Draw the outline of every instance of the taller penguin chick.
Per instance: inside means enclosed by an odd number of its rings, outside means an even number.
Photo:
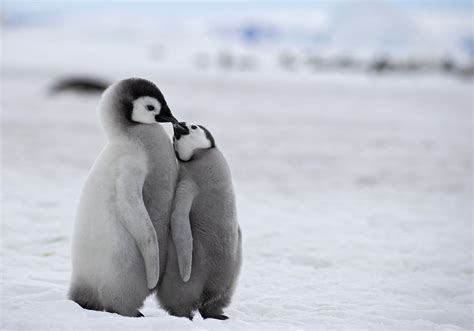
[[[157,122],[176,122],[160,90],[149,80],[131,78],[112,85],[103,94],[100,105],[101,122],[109,141],[96,161],[84,185],[76,216],[72,252],[72,279],[68,297],[86,309],[103,310],[127,316],[142,316],[138,310],[143,304],[145,298],[156,286],[165,266],[170,212],[177,179],[177,166],[171,142],[163,128]]]
[[[209,131],[201,126],[181,123],[174,125],[174,145],[179,164],[179,176],[170,223],[172,240],[168,249],[167,267],[159,286],[158,297],[163,308],[173,315],[193,319],[194,310],[198,310],[203,318],[227,319],[222,310],[229,304],[235,288],[241,265],[241,233],[237,220],[235,200],[230,170],[222,153],[216,148],[214,139]]]

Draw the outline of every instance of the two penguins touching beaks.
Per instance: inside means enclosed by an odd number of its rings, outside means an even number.
[[[86,309],[111,312],[133,317],[143,316],[139,310],[147,296],[155,293],[162,308],[172,315],[192,319],[197,310],[203,318],[227,319],[222,310],[230,304],[241,265],[241,234],[237,219],[234,193],[230,170],[224,157],[217,147],[211,133],[203,126],[179,122],[172,114],[160,90],[149,80],[132,78],[117,82],[106,89],[102,96],[99,108],[101,120],[108,142],[93,165],[82,191],[75,221],[72,249],[72,277],[68,297]],[[163,128],[157,122],[172,122],[174,131],[173,145]]]

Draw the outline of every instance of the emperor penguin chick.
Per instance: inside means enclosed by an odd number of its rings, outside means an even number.
[[[199,125],[182,123],[174,124],[174,147],[179,163],[178,183],[174,199],[170,223],[171,231],[171,239],[169,243],[167,265],[157,295],[162,307],[172,315],[193,319],[194,310],[198,310],[203,318],[227,319],[222,310],[229,305],[235,288],[241,265],[241,233],[237,218],[234,193],[230,170],[224,156],[215,145],[214,138],[207,129]]]
[[[108,139],[107,144],[92,167],[82,191],[75,221],[72,255],[72,278],[68,297],[86,309],[103,310],[127,316],[144,316],[138,311],[146,298],[156,286],[165,266],[168,245],[169,219],[177,178],[177,166],[171,142],[164,129],[157,122],[178,122],[171,113],[161,92],[153,83],[143,79],[126,79],[111,86],[104,92],[100,105],[101,122]]]

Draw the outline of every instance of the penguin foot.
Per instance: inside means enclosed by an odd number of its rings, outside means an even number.
[[[137,310],[135,316],[135,317],[139,318],[137,317],[144,317],[144,316],[141,312]]]
[[[193,312],[182,311],[172,310],[167,310],[170,315],[177,317],[183,317],[188,319],[193,322],[194,314]]]
[[[201,315],[203,318],[204,319],[208,319],[208,318],[212,319],[225,320],[229,319],[229,317],[225,315],[221,314],[222,315],[206,315],[201,314]]]

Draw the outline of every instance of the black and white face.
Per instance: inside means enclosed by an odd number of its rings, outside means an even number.
[[[216,147],[215,146],[215,142],[213,137],[209,131],[202,126],[183,122],[173,125],[174,131],[173,143],[177,156],[180,161],[190,161],[196,152]]]
[[[143,96],[136,99],[132,102],[133,106],[131,116],[132,121],[139,123],[146,124],[152,124],[157,123],[162,107],[161,103],[155,98],[150,96]]]
[[[102,95],[99,107],[102,125],[108,136],[113,139],[118,135],[144,134],[151,128],[152,124],[156,126],[158,122],[166,123],[164,122],[178,123],[178,121],[173,115],[163,95],[157,86],[153,83],[147,80],[138,78],[125,79],[113,84],[106,89]]]
[[[127,119],[134,123],[147,124],[154,124],[158,122],[166,122],[179,123],[172,114],[163,95],[157,86],[148,80],[136,78],[131,78],[119,82],[116,88],[117,91],[115,95],[119,97],[118,102],[127,115]]]

